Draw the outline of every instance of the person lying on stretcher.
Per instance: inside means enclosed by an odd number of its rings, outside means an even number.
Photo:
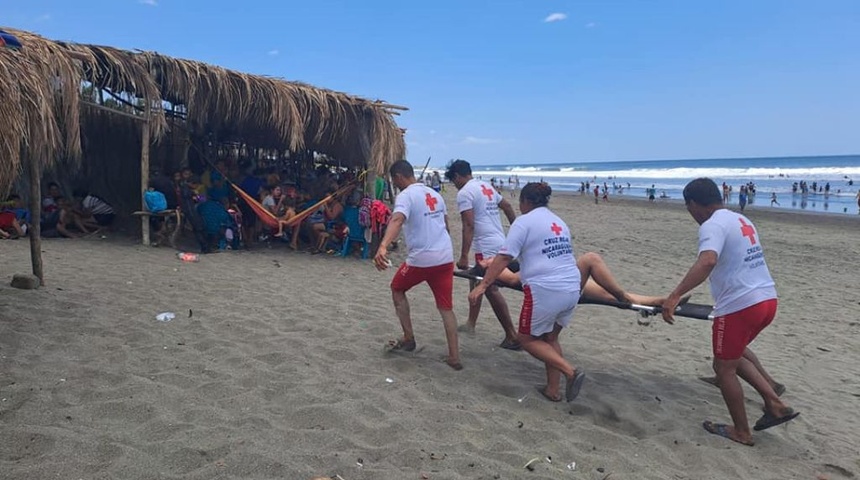
[[[617,282],[601,256],[593,251],[577,257],[577,265],[580,271],[583,285],[581,295],[595,299],[651,306],[659,306],[665,301],[664,297],[642,295],[625,291]],[[512,262],[510,266],[501,273],[497,281],[514,288],[521,288],[520,277],[518,272],[519,268],[517,262]],[[472,270],[471,273],[482,276],[491,263],[494,257],[482,259]],[[681,303],[686,303],[690,296],[686,296]]]

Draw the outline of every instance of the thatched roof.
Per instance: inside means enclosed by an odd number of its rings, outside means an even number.
[[[167,127],[163,107],[166,101],[185,115],[188,128],[198,134],[212,134],[220,141],[240,141],[250,146],[295,151],[309,149],[335,157],[349,165],[367,165],[381,174],[392,162],[405,157],[405,144],[401,131],[395,123],[392,110],[402,108],[296,82],[238,72],[200,62],[176,59],[152,52],[135,52],[109,47],[58,42],[24,31],[2,28],[20,39],[24,47],[17,51],[0,48],[0,191],[9,185],[21,171],[19,153],[22,140],[32,154],[49,164],[60,157],[75,159],[80,156],[80,115],[87,110],[81,108],[80,89],[84,81],[118,95],[150,100],[151,105],[152,135],[158,139]]]

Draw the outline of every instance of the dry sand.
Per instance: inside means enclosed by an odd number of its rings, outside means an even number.
[[[0,479],[107,479],[309,478],[318,475],[339,475],[344,479],[730,479],[846,478],[860,473],[860,423],[855,413],[860,401],[858,218],[748,210],[759,229],[781,297],[778,318],[754,347],[774,376],[788,386],[785,399],[803,414],[791,424],[756,434],[756,447],[744,447],[704,432],[702,420],[729,420],[718,390],[695,379],[710,372],[709,323],[681,318],[674,327],[655,319],[649,327],[638,326],[634,313],[596,306],[581,306],[561,339],[567,356],[590,373],[582,393],[574,404],[552,404],[533,390],[542,381],[542,365],[526,354],[498,349],[501,331],[486,304],[475,335],[461,338],[463,371],[455,372],[440,361],[445,352],[443,329],[426,285],[409,294],[418,338],[425,350],[410,358],[385,356],[382,345],[400,333],[387,288],[393,271],[377,273],[368,261],[294,253],[282,248],[210,255],[195,264],[180,263],[171,249],[142,247],[120,237],[44,241],[48,287],[32,292],[9,288],[10,275],[29,271],[27,241],[0,241],[0,357]],[[675,285],[695,258],[696,225],[679,204],[624,201],[596,205],[587,197],[557,197],[552,204],[575,232],[575,250],[601,252],[624,286],[638,292],[664,294]],[[461,322],[467,313],[467,282],[455,281],[455,308]],[[756,419],[761,402],[747,387],[749,419]],[[704,285],[695,291],[693,302],[712,303]],[[505,291],[513,312],[519,312],[521,294]],[[168,310],[178,314],[170,323],[157,322],[154,315]],[[454,245],[459,246],[459,222],[453,217]],[[537,456],[533,472],[522,466]]]

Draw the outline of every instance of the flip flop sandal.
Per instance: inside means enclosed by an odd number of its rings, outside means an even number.
[[[709,421],[704,421],[702,425],[705,430],[710,433],[716,435],[726,438],[740,444],[748,446],[753,446],[755,442],[743,442],[731,437],[728,429],[728,425],[724,424],[719,424]]]
[[[776,417],[768,413],[766,413],[758,419],[753,427],[755,431],[762,431],[785,423],[794,419],[800,415],[800,413],[788,408],[788,413],[780,417]]]
[[[384,349],[385,353],[405,355],[414,355],[422,351],[425,347],[421,346],[417,346],[416,340],[408,341],[404,341],[402,338],[397,340],[390,340]]]
[[[562,398],[560,394],[556,397],[551,396],[546,393],[546,385],[538,385],[540,386],[535,386],[535,389],[545,398],[549,401],[554,402],[561,402]]]
[[[566,400],[568,402],[572,402],[579,394],[586,377],[585,373],[580,371],[576,371],[573,378],[568,380],[565,388]]]

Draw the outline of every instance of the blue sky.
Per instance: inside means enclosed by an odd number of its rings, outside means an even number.
[[[431,2],[387,0],[242,1],[198,0],[0,0],[1,23],[57,39],[141,49],[212,63],[239,70],[299,81],[410,107],[397,121],[408,131],[409,160],[421,164],[432,154],[435,164],[459,157],[481,164],[803,155],[860,153],[860,0],[625,0],[438,0]]]

